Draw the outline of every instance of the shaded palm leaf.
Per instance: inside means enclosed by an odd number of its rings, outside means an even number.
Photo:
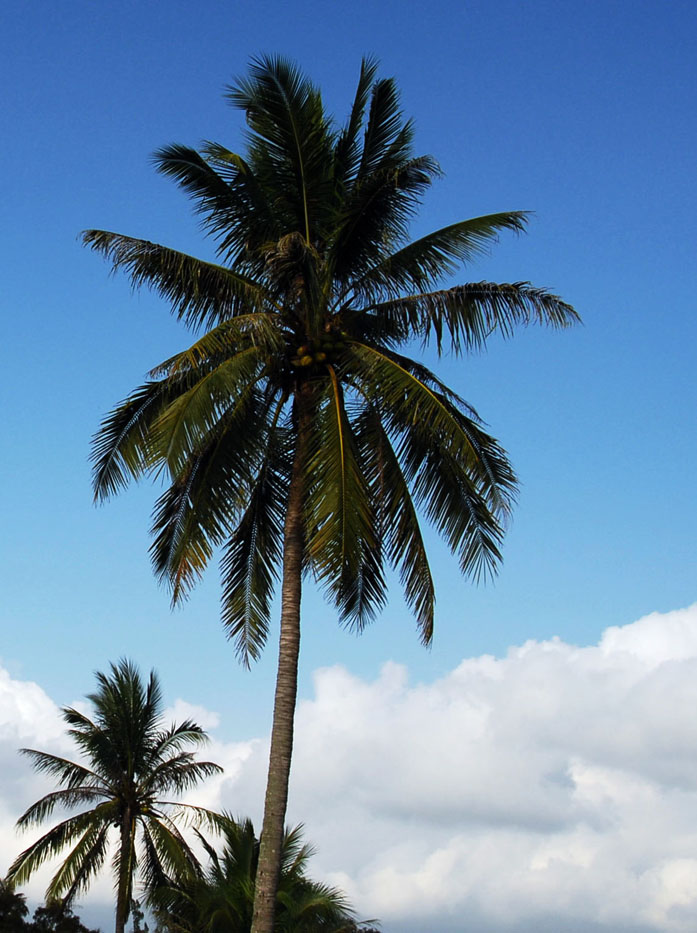
[[[456,353],[481,349],[488,337],[495,332],[510,338],[516,326],[536,323],[561,328],[567,327],[579,320],[577,313],[571,306],[547,290],[533,287],[528,283],[498,284],[479,282],[455,287],[447,290],[412,295],[374,305],[370,310],[389,319],[397,316],[402,327],[408,327],[412,334],[427,341],[433,336],[440,353],[445,333],[449,338],[448,347]]]
[[[479,255],[487,252],[492,242],[497,241],[499,231],[506,230],[521,232],[525,229],[527,214],[521,211],[488,215],[470,219],[450,225],[412,242],[381,261],[354,284],[354,290],[369,302],[382,292],[394,296],[415,288],[421,290],[431,287],[446,276],[453,274],[460,264],[471,262]]]
[[[191,328],[208,327],[237,314],[263,310],[267,296],[262,286],[242,275],[229,269],[147,241],[105,231],[89,230],[83,233],[84,244],[101,253],[112,263],[113,270],[124,270],[135,288],[145,285],[151,288],[172,304],[173,312]]]
[[[286,482],[290,467],[282,433],[276,428],[270,432],[267,449],[261,469],[252,486],[248,499],[248,504],[226,546],[221,561],[221,574],[223,583],[222,604],[222,619],[230,638],[234,640],[238,655],[246,665],[257,658],[266,641],[269,626],[270,606],[281,554],[286,494]]]

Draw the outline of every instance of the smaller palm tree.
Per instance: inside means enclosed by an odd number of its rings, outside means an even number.
[[[207,742],[207,734],[190,719],[165,729],[162,719],[162,693],[154,670],[145,685],[136,667],[126,659],[111,667],[109,674],[96,673],[98,689],[87,697],[94,709],[93,719],[72,708],[63,708],[63,717],[86,764],[78,763],[34,749],[21,749],[37,770],[57,779],[59,787],[29,807],[16,824],[22,829],[46,822],[58,807],[81,810],[58,824],[20,854],[9,869],[9,882],[23,884],[40,866],[70,847],[69,853],[52,878],[46,893],[47,900],[61,899],[68,905],[80,891],[85,891],[103,865],[110,848],[110,837],[117,836],[112,863],[116,893],[116,933],[123,933],[129,913],[135,876],[139,865],[137,854],[142,851],[142,872],[145,882],[165,870],[179,870],[196,860],[175,822],[185,805],[161,798],[165,795],[178,795],[204,778],[222,770],[216,763],[197,761],[191,748]]]
[[[149,898],[158,918],[160,928],[170,933],[248,933],[251,929],[259,849],[251,820],[238,821],[229,815],[209,813],[209,823],[222,837],[223,845],[220,853],[202,833],[196,832],[209,860],[205,871],[190,865],[173,877],[161,876]],[[307,863],[313,852],[312,847],[302,841],[302,826],[285,832],[281,855],[281,874],[276,900],[274,933],[361,933],[365,928],[357,923],[344,895],[336,888],[312,880],[306,876]]]

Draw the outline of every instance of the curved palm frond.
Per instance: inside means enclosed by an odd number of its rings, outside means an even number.
[[[168,791],[176,793],[181,793],[193,787],[202,779],[213,776],[222,772],[220,766],[212,762],[195,760],[193,752],[182,752],[168,758],[156,766],[141,785],[143,791],[150,795]],[[207,742],[207,737],[203,733],[202,740]]]
[[[53,877],[46,892],[47,899],[62,899],[69,905],[79,893],[87,891],[91,882],[102,869],[107,852],[110,811],[115,809],[106,804],[100,821],[95,821],[86,830]]]
[[[151,547],[151,556],[158,576],[171,584],[173,604],[178,602],[201,575],[211,557],[214,547],[223,543],[234,527],[238,513],[243,510],[251,477],[263,445],[265,430],[265,405],[252,386],[218,425],[197,454],[191,457],[186,467],[157,502],[153,522],[154,541]]]
[[[445,334],[449,337],[448,348],[456,353],[482,349],[487,338],[496,332],[510,338],[516,326],[536,323],[564,329],[580,320],[574,308],[546,289],[533,287],[528,283],[497,284],[485,282],[457,286],[447,290],[416,294],[379,303],[367,309],[388,319],[396,317],[401,327],[408,328],[415,337],[420,337],[427,343],[433,336],[440,354]]]
[[[250,248],[277,238],[279,231],[272,205],[268,203],[264,190],[243,158],[214,143],[209,143],[203,148],[204,156],[188,146],[172,145],[157,150],[153,157],[157,171],[172,178],[196,201],[196,209],[204,217],[204,228],[218,240],[218,253],[229,262],[239,261]],[[256,242],[252,244],[249,240],[247,228],[239,223],[239,218],[245,214],[256,217]]]
[[[282,551],[282,541],[288,476],[290,472],[290,461],[284,440],[285,432],[278,428],[271,428],[261,468],[248,495],[247,505],[223,552],[221,560],[222,594],[222,620],[229,637],[234,640],[238,656],[247,666],[257,658],[266,641],[269,627],[271,601]]]
[[[8,870],[7,877],[12,883],[20,885],[26,883],[34,872],[41,867],[44,863],[60,854],[64,848],[80,839],[93,825],[95,818],[92,811],[88,811],[70,817],[56,825],[21,853],[14,861]]]
[[[18,751],[31,759],[33,767],[40,773],[56,778],[61,785],[65,785],[69,789],[75,789],[85,782],[98,781],[97,776],[84,766],[64,758],[30,748],[23,748]]]
[[[193,376],[202,375],[231,356],[238,355],[243,349],[256,349],[260,356],[266,359],[282,354],[285,349],[285,341],[279,326],[278,315],[266,312],[257,312],[249,315],[240,315],[213,328],[186,350],[175,355],[152,369],[148,375],[152,378],[166,377],[170,379],[186,372]]]
[[[235,315],[264,310],[268,299],[263,286],[241,274],[222,266],[200,260],[186,254],[151,242],[106,231],[88,230],[82,234],[83,243],[103,255],[111,262],[113,271],[124,270],[135,288],[145,285],[151,288],[171,303],[173,314],[191,328],[209,327]]]
[[[373,618],[376,611],[384,605],[385,591],[380,540],[376,530],[376,518],[367,483],[364,475],[354,431],[346,410],[343,388],[333,367],[329,367],[330,380],[323,398],[319,400],[317,415],[313,421],[312,442],[307,464],[308,486],[306,494],[307,532],[307,552],[316,578],[332,598],[345,622],[360,629]]]
[[[386,433],[378,410],[372,405],[368,405],[356,421],[356,433],[367,468],[366,472],[374,499],[378,503],[385,557],[399,572],[407,604],[414,613],[422,643],[429,644],[433,636],[435,597],[435,589],[415,506],[395,452]]]
[[[70,809],[104,799],[108,797],[109,789],[105,787],[80,786],[70,789],[62,789],[48,794],[27,809],[17,821],[17,829],[23,829],[44,822],[51,817],[56,807]]]
[[[515,476],[502,448],[473,421],[455,407],[448,397],[434,390],[385,353],[364,345],[351,344],[351,372],[361,379],[361,390],[369,397],[379,401],[384,423],[399,442],[397,453],[405,477],[415,499],[458,557],[462,573],[478,579],[494,572],[501,558],[499,546],[516,486]]]
[[[453,274],[459,266],[473,261],[477,256],[487,253],[492,243],[497,241],[500,230],[511,230],[519,233],[525,230],[528,214],[524,212],[506,212],[469,219],[444,227],[408,244],[393,254],[384,258],[354,283],[354,293],[360,295],[366,304],[372,301],[379,295],[387,293],[392,297],[398,297],[406,290],[430,288],[445,277]]]

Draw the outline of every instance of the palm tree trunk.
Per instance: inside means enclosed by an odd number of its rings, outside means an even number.
[[[118,880],[115,933],[125,933],[125,926],[129,916],[130,908],[131,882],[133,871],[132,857],[133,853],[133,836],[135,828],[135,824],[132,818],[130,809],[128,806],[123,814],[120,832],[119,872]]]
[[[303,529],[303,512],[304,474],[308,435],[308,415],[300,392],[297,397],[298,405],[298,438],[290,485],[284,532],[283,569],[279,655],[264,814],[255,887],[254,910],[251,933],[273,933],[276,895],[280,874],[282,849],[291,762],[300,640],[300,611],[304,536]]]

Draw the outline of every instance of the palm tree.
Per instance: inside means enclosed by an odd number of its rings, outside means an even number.
[[[87,696],[94,709],[93,719],[73,708],[63,708],[63,717],[86,765],[33,749],[21,749],[37,770],[56,779],[60,787],[30,806],[16,824],[24,829],[48,820],[57,807],[81,810],[58,824],[20,854],[9,869],[8,878],[12,883],[24,883],[40,866],[72,845],[70,852],[55,873],[46,892],[47,901],[61,899],[68,905],[80,891],[85,891],[107,857],[111,829],[116,830],[117,840],[112,864],[116,893],[116,933],[123,933],[129,912],[136,870],[138,835],[141,841],[144,879],[168,866],[173,869],[195,859],[174,820],[184,805],[161,799],[163,794],[179,794],[204,778],[222,770],[216,763],[196,761],[191,749],[208,741],[205,732],[191,720],[165,728],[161,719],[162,697],[158,678],[153,671],[145,685],[136,667],[126,659],[111,665],[109,674],[97,672],[97,691]]]
[[[278,57],[254,59],[248,76],[227,89],[229,102],[247,116],[247,151],[245,157],[211,142],[200,151],[174,144],[155,153],[157,170],[171,177],[194,199],[206,231],[216,240],[217,261],[210,262],[143,240],[105,231],[87,230],[83,241],[129,275],[134,286],[148,285],[167,299],[179,320],[203,334],[185,351],[167,360],[105,419],[94,443],[95,495],[102,500],[147,472],[167,476],[169,485],[154,509],[152,557],[157,574],[171,586],[173,602],[180,601],[202,574],[215,549],[222,548],[222,620],[244,663],[256,659],[267,638],[273,586],[281,576],[280,647],[253,932],[271,933],[290,771],[300,634],[300,600],[303,575],[313,576],[346,624],[360,630],[386,602],[386,565],[397,569],[424,644],[433,634],[434,590],[417,511],[446,539],[464,574],[476,579],[494,572],[501,558],[499,547],[516,488],[515,475],[501,445],[485,431],[476,412],[423,365],[401,352],[412,341],[432,342],[439,353],[479,350],[493,331],[509,336],[516,325],[537,322],[563,328],[577,320],[576,311],[558,297],[528,283],[500,284],[482,282],[439,289],[442,279],[489,247],[501,230],[523,231],[526,213],[499,213],[455,223],[408,243],[408,222],[439,169],[433,158],[411,154],[412,124],[401,116],[394,80],[376,78],[376,62],[364,60],[348,121],[338,130],[325,111],[319,91],[294,65]]]
[[[210,824],[222,835],[223,847],[221,853],[198,831],[198,837],[208,856],[209,864],[203,873],[195,867],[188,867],[174,877],[161,877],[151,895],[151,903],[156,909],[159,924],[172,933],[249,933],[252,921],[255,880],[257,872],[259,846],[251,820],[237,821],[228,814],[211,814]],[[284,833],[281,861],[281,868],[274,928],[275,933],[345,933],[362,930],[356,925],[343,893],[330,886],[313,881],[306,876],[306,865],[313,852],[310,846],[302,843],[302,826]]]
[[[25,919],[29,912],[24,895],[15,891],[14,885],[0,877],[0,929],[5,933],[28,933],[28,924]]]

